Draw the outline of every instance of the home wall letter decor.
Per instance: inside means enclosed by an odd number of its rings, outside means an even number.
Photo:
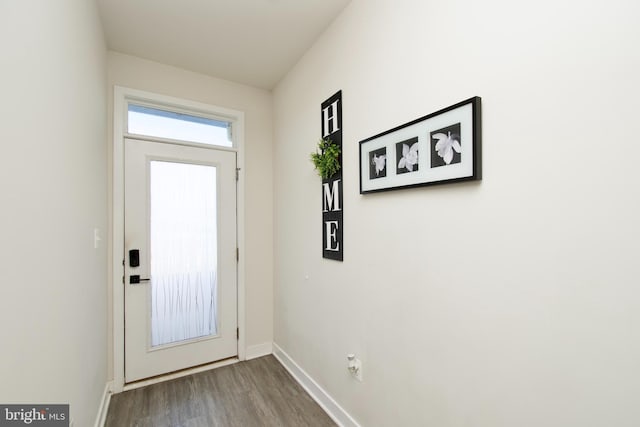
[[[340,168],[335,174],[322,180],[322,214],[323,258],[341,261],[343,260],[343,188],[342,153],[339,157]],[[329,139],[342,150],[342,102],[341,91],[339,91],[321,104],[321,127],[323,139]]]

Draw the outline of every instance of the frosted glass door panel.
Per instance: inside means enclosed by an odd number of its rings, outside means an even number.
[[[150,235],[151,311],[151,345],[154,347],[217,334],[217,222],[216,167],[193,164],[158,161],[150,161]]]

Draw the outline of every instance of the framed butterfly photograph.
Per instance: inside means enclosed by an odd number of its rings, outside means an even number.
[[[376,192],[481,179],[481,97],[474,97],[361,141],[359,149],[360,173],[360,194]]]

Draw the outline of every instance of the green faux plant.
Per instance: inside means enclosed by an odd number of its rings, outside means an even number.
[[[310,158],[314,165],[320,177],[326,179],[334,175],[340,169],[339,156],[341,151],[340,147],[329,139],[321,139],[318,143],[316,152],[310,154]]]

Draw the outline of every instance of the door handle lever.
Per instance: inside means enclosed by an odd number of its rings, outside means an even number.
[[[130,278],[130,284],[138,284],[145,281],[149,281],[151,280],[150,278],[142,279],[141,279],[139,275],[131,275]]]

